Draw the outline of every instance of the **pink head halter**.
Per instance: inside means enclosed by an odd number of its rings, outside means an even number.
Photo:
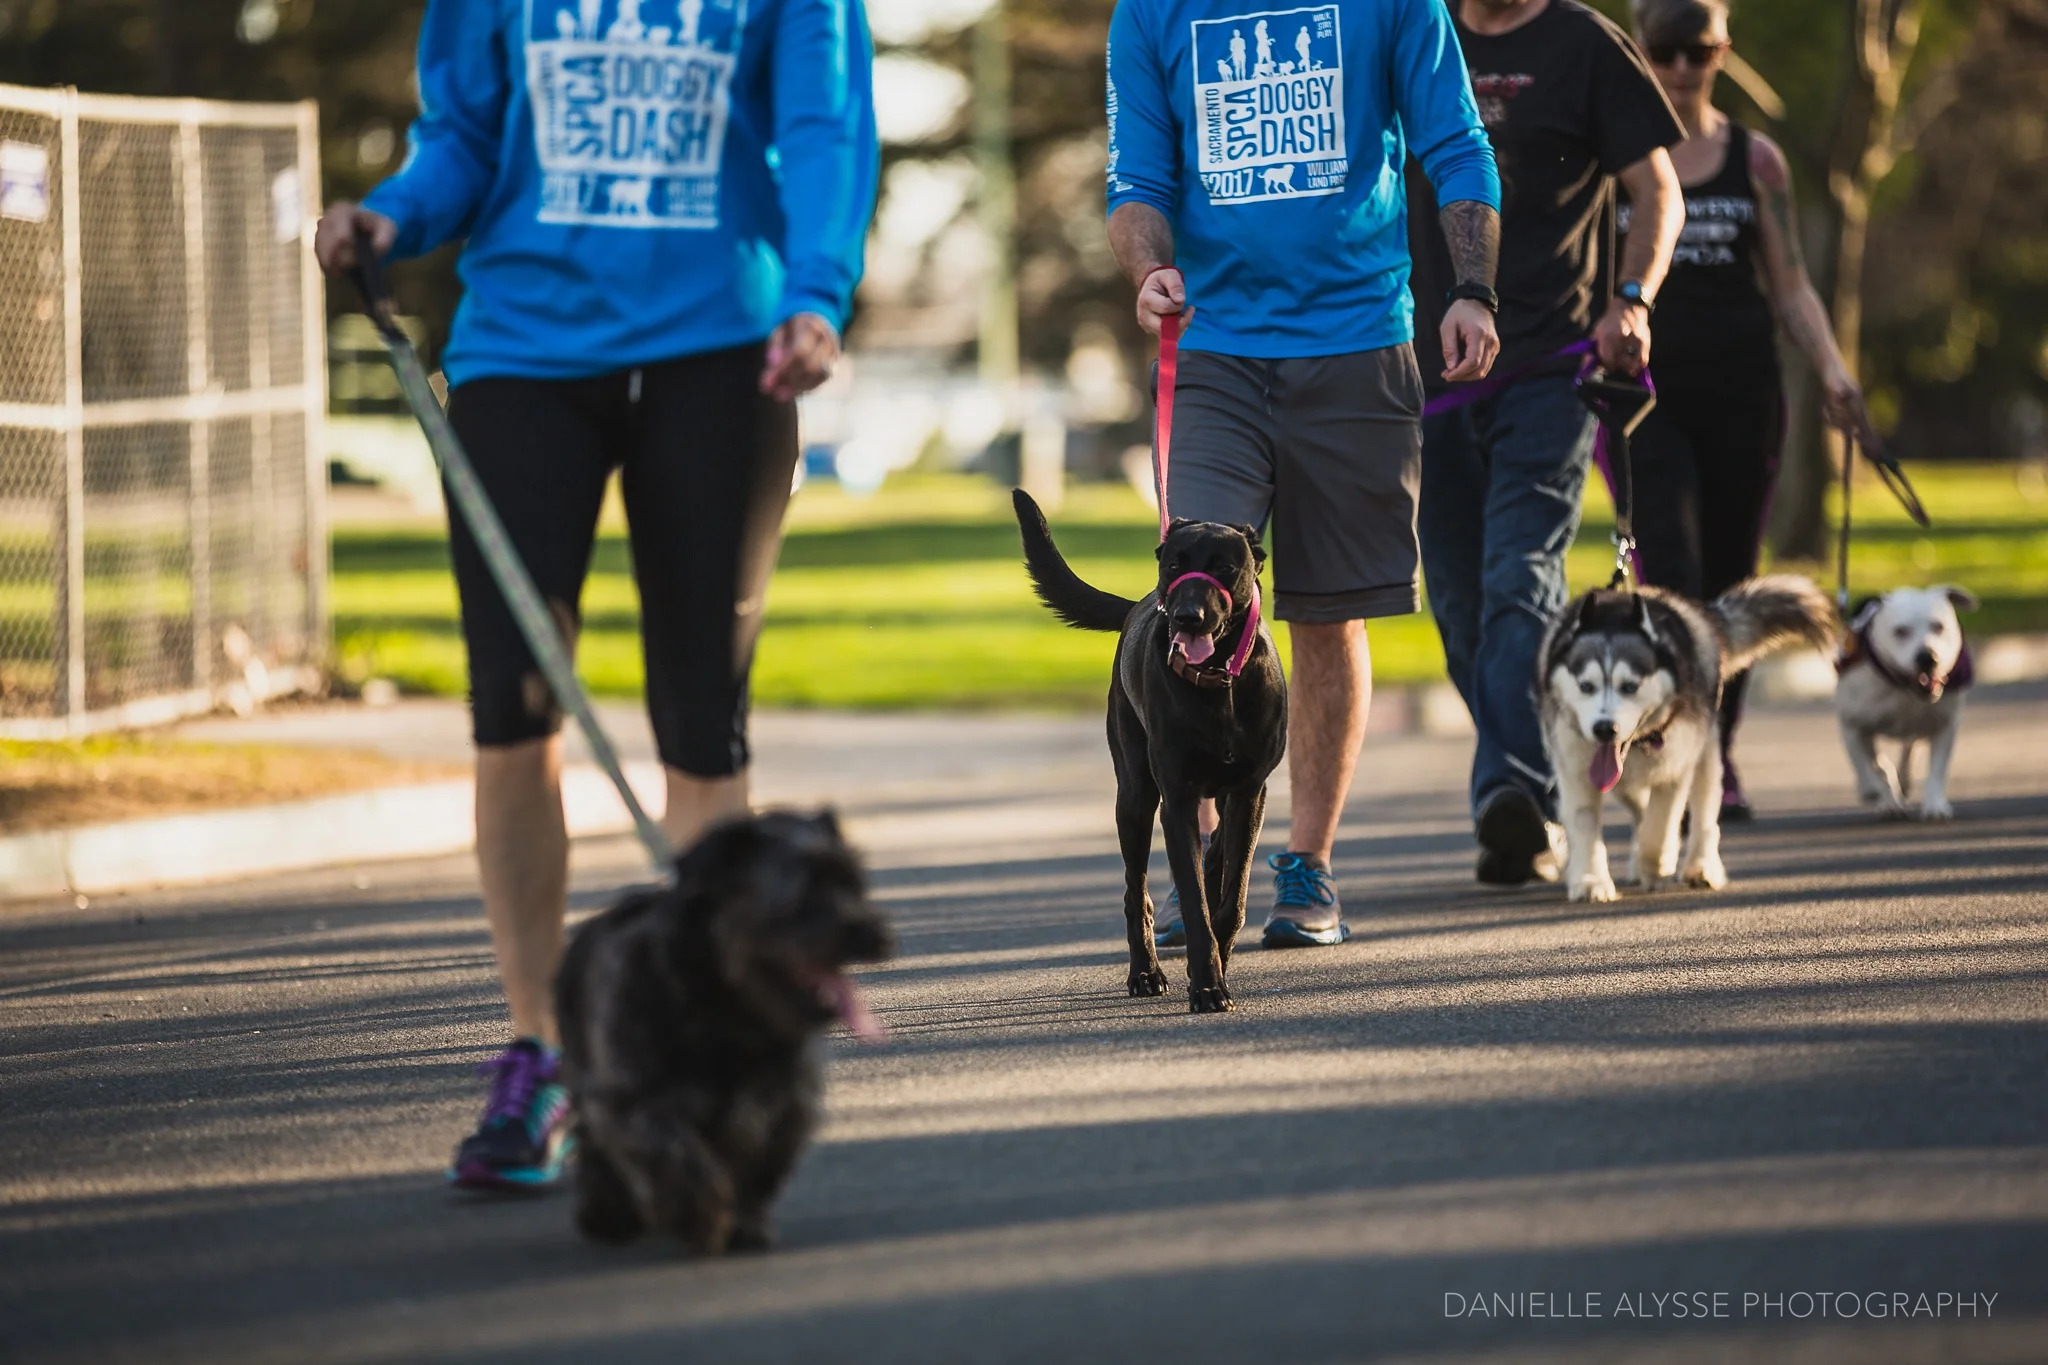
[[[1235,650],[1225,669],[1228,676],[1234,678],[1239,677],[1247,661],[1256,638],[1261,617],[1259,591],[1255,580],[1253,587],[1245,624]],[[1166,600],[1181,585],[1192,580],[1204,581],[1212,586],[1224,597],[1226,622],[1234,609],[1234,598],[1228,588],[1212,575],[1197,571],[1183,574],[1170,583],[1160,596],[1160,610],[1164,613]]]

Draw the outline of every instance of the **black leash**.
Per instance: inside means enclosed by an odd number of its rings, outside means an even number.
[[[1878,472],[1880,479],[1916,525],[1924,529],[1931,525],[1930,519],[1913,486],[1896,459],[1883,450],[1873,451],[1850,434],[1845,434],[1846,445],[1841,465],[1841,501],[1838,542],[1837,606],[1846,618],[1850,601],[1849,564],[1852,529],[1852,496],[1856,455],[1859,450]]]
[[[1612,484],[1615,515],[1613,539],[1616,549],[1616,561],[1608,590],[1620,590],[1629,582],[1637,543],[1633,527],[1634,495],[1631,436],[1656,405],[1656,393],[1646,374],[1641,381],[1615,376],[1603,368],[1595,367],[1580,375],[1575,388],[1580,401],[1597,417],[1601,427],[1599,438],[1608,456],[1606,463]]]

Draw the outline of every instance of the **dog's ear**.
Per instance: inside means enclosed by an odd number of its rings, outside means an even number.
[[[1973,611],[1979,609],[1980,601],[1973,593],[1957,585],[1943,584],[1935,587],[1944,594],[1957,611]]]
[[[1660,636],[1655,626],[1648,598],[1640,593],[1632,594],[1637,609],[1639,630],[1654,646],[1661,643]]]
[[[1251,550],[1255,571],[1264,566],[1267,558],[1258,528],[1249,524],[1240,524],[1235,529],[1244,536]]]
[[[1883,606],[1883,598],[1874,596],[1865,598],[1856,604],[1846,624],[1847,630],[1852,633],[1859,632],[1869,625]]]
[[[1573,634],[1583,634],[1592,631],[1597,617],[1596,612],[1597,598],[1595,593],[1589,591],[1581,597]]]
[[[829,806],[820,808],[814,817],[813,822],[826,836],[832,843],[844,843],[844,836],[835,809]]]

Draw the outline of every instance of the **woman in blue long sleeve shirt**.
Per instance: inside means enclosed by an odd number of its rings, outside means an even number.
[[[712,820],[747,809],[746,677],[798,452],[794,398],[828,376],[858,279],[877,178],[870,44],[860,0],[430,0],[419,47],[420,110],[403,168],[360,205],[336,203],[322,220],[316,250],[329,271],[353,264],[355,233],[367,230],[379,251],[405,257],[465,238],[458,269],[465,289],[444,359],[451,419],[539,589],[573,627],[608,476],[620,470],[641,600],[649,714],[667,776],[666,829],[684,847]],[[467,1188],[530,1188],[558,1177],[564,1146],[550,985],[562,945],[568,849],[560,797],[560,714],[459,516],[452,516],[450,536],[470,662],[481,880],[515,1040],[493,1066],[494,1089],[479,1129],[458,1148],[449,1177]]]

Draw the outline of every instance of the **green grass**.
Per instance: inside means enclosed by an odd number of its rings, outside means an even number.
[[[904,476],[870,499],[854,500],[829,483],[806,486],[795,500],[754,674],[758,705],[879,708],[1026,706],[1071,709],[1095,706],[1104,694],[1113,638],[1062,627],[1031,597],[1004,488],[968,476]],[[1854,585],[1859,592],[1907,583],[1957,581],[1977,590],[1986,608],[1967,624],[1976,633],[2048,629],[2048,495],[2017,481],[2012,469],[1941,467],[1914,471],[1937,528],[1921,533],[1873,486],[1858,493]],[[346,676],[389,676],[409,690],[458,696],[464,689],[464,658],[444,537],[432,531],[341,528],[335,531],[333,597],[338,652]],[[1108,589],[1137,597],[1152,585],[1156,521],[1138,497],[1122,485],[1075,486],[1053,523],[1058,541],[1083,577]],[[600,695],[637,696],[642,679],[628,551],[621,528],[608,523],[598,545],[584,606],[580,672]],[[1376,621],[1370,626],[1376,677],[1385,684],[1430,681],[1442,677],[1441,649],[1427,614]],[[1611,563],[1609,505],[1597,489],[1588,496],[1586,525],[1569,561],[1575,587],[1603,582]],[[1832,584],[1832,566],[1803,565],[1803,569]]]

